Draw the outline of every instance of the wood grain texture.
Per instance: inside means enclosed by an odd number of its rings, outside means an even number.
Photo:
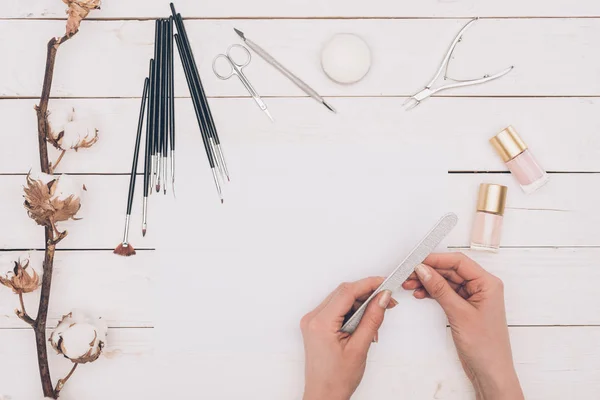
[[[431,79],[452,40],[466,20],[443,20],[230,20],[188,21],[186,25],[207,94],[211,96],[245,96],[249,95],[240,83],[233,80],[222,82],[215,77],[211,67],[213,58],[238,40],[232,27],[241,29],[282,63],[295,71],[322,96],[406,96],[420,90]],[[476,87],[453,90],[443,95],[528,96],[600,96],[600,61],[592,56],[600,45],[600,18],[587,19],[504,19],[482,20],[471,28],[455,52],[449,73],[451,77],[459,79],[478,77],[500,71],[511,65],[516,67],[504,78]],[[152,52],[154,22],[150,21],[87,21],[82,28],[77,40],[61,48],[61,56],[57,63],[52,95],[58,97],[139,97]],[[0,42],[0,51],[4,54],[16,54],[0,64],[0,96],[37,96],[41,85],[44,49],[40,44],[64,31],[63,21],[4,21],[0,26],[0,37],[11,38]],[[363,37],[370,46],[374,56],[370,72],[361,82],[347,87],[329,81],[321,69],[319,57],[322,46],[338,32],[353,32]],[[304,96],[303,92],[257,57],[244,71],[261,96]],[[177,95],[188,94],[179,60],[175,73]]]
[[[377,0],[366,2],[355,0],[348,1],[338,0],[321,1],[317,0],[304,1],[300,0],[290,0],[283,2],[275,0],[264,0],[253,2],[248,2],[241,0],[229,0],[211,3],[210,8],[194,0],[179,0],[175,2],[178,11],[187,18],[286,17],[428,17],[497,16],[550,16],[555,17],[600,16],[600,6],[592,0],[579,1],[557,0],[531,0],[527,1],[507,0],[500,3],[471,0],[444,1],[424,0],[414,2]],[[92,14],[91,18],[152,18],[163,17],[169,13],[168,2],[158,2],[139,0],[103,0],[102,10]],[[49,2],[45,0],[33,0],[27,3],[17,0],[6,0],[0,9],[0,18],[64,18],[65,6],[59,2]]]
[[[600,215],[597,211],[597,206],[600,201],[600,174],[557,174],[551,176],[551,181],[536,194],[528,196],[522,192],[510,174],[450,174],[449,178],[449,192],[448,211],[455,211],[459,216],[459,224],[449,236],[449,246],[469,246],[470,231],[475,208],[479,183],[496,183],[508,185],[509,191],[502,246],[600,246]],[[82,208],[78,214],[83,220],[63,223],[61,227],[72,233],[60,244],[59,248],[76,249],[112,249],[120,242],[123,226],[128,184],[128,176],[84,176],[78,177],[78,182],[84,183],[88,189],[82,200]],[[22,187],[25,181],[25,176],[0,176],[0,185],[5,189],[0,192],[0,218],[6,227],[19,227],[11,230],[4,230],[0,236],[0,249],[38,249],[42,243],[42,233],[28,216],[23,208]],[[134,247],[152,248],[158,245],[151,224],[146,238],[141,238],[141,191],[137,190],[131,224],[130,241]],[[162,207],[175,204],[171,196],[153,195],[150,200],[150,218],[159,214]],[[214,189],[208,173],[199,175],[197,184],[205,186],[206,196],[214,196]]]
[[[239,357],[235,359],[213,356],[182,355],[177,357],[178,375],[175,381],[166,379],[153,370],[152,346],[153,334],[152,329],[110,329],[105,357],[96,362],[80,368],[62,394],[67,398],[79,398],[89,400],[112,398],[158,399],[156,386],[167,388],[170,398],[191,399],[193,388],[199,385],[204,393],[218,393],[217,398],[299,399],[301,395],[303,364],[301,358],[283,355],[267,357]],[[586,399],[600,390],[600,327],[559,327],[527,328],[510,328],[511,339],[516,367],[528,399],[555,400],[569,398]],[[400,392],[414,399],[430,399],[459,400],[474,399],[472,388],[466,379],[455,354],[453,344],[448,333],[447,345],[450,356],[441,355],[435,362],[425,363],[418,360],[402,360],[386,363],[370,362],[367,369],[368,377],[374,385],[360,389],[355,398],[362,400],[367,398],[396,399]],[[10,395],[15,399],[34,400],[40,393],[37,385],[24,384],[24,377],[35,376],[35,359],[30,330],[0,330],[0,357],[5,366],[0,377],[0,393]],[[50,360],[56,376],[68,372],[69,361],[54,355]],[[364,397],[365,392],[373,397]]]
[[[467,254],[504,281],[505,286],[508,324],[513,325],[600,325],[600,295],[596,284],[600,278],[597,261],[600,257],[600,248],[582,249],[504,249],[497,254],[466,251]],[[154,302],[155,285],[161,283],[155,281],[156,258],[152,251],[139,251],[137,256],[127,258],[119,257],[108,251],[68,251],[57,253],[55,273],[48,326],[55,326],[59,318],[74,307],[94,311],[105,318],[110,327],[154,327]],[[19,299],[8,289],[0,288],[0,337],[2,329],[28,327],[13,314]],[[10,263],[26,253],[18,252],[0,252],[0,274],[10,269]],[[37,294],[25,295],[26,306],[30,308],[37,302]],[[32,267],[39,267],[41,254],[37,251],[31,255]]]
[[[298,138],[320,136],[326,141],[337,135],[350,136],[373,129],[373,121],[378,121],[376,130],[384,133],[402,135],[408,141],[422,142],[425,157],[428,146],[443,145],[448,149],[448,170],[453,171],[507,171],[505,167],[488,142],[489,138],[511,123],[518,130],[546,170],[566,172],[571,171],[600,172],[600,120],[596,117],[600,111],[600,98],[433,98],[415,110],[404,112],[400,108],[404,99],[392,98],[335,98],[330,101],[338,109],[338,115],[332,115],[321,105],[309,98],[273,98],[267,100],[269,108],[278,120],[272,125],[250,99],[212,98],[210,102],[225,149],[228,143],[249,143],[266,138],[284,135]],[[68,173],[130,173],[140,99],[60,99],[51,101],[50,108],[59,111],[73,106],[78,117],[93,119],[99,130],[100,140],[93,148],[69,153],[63,160],[57,171]],[[36,100],[1,100],[0,105],[0,119],[6,128],[3,132],[4,145],[0,147],[0,173],[25,173],[37,163],[34,107]],[[198,148],[187,145],[200,135],[190,98],[176,100],[179,160],[195,157]],[[54,159],[59,155],[53,151]]]

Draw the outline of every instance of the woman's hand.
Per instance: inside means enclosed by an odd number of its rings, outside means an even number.
[[[385,309],[394,307],[397,303],[391,298],[391,291],[383,291],[369,303],[366,311],[355,332],[351,335],[340,332],[346,314],[360,306],[385,279],[378,277],[373,277],[350,283],[343,283],[314,310],[304,316],[301,321],[301,328],[304,340],[305,354],[305,385],[304,400],[348,400],[357,388],[363,376],[366,364],[367,353],[372,342],[377,340],[377,332],[383,321]]]
[[[524,398],[514,367],[506,319],[502,281],[486,271],[474,261],[461,253],[431,254],[409,279],[402,285],[406,290],[414,290],[414,297],[420,299],[431,297],[439,303],[447,315],[455,345],[464,370],[474,386],[478,399],[493,400],[515,400]]]

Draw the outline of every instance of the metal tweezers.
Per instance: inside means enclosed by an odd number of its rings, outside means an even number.
[[[424,89],[408,98],[403,105],[406,111],[418,106],[421,102],[434,94],[443,90],[460,87],[470,86],[485,83],[499,78],[509,73],[515,66],[511,66],[500,72],[493,75],[484,75],[482,78],[469,80],[458,80],[450,78],[447,75],[449,62],[458,43],[462,41],[462,36],[473,23],[480,18],[475,18],[470,21],[462,28],[453,41],[440,66],[432,80],[426,85]],[[434,89],[432,87],[442,73],[444,70],[444,80],[450,80],[454,82]]]

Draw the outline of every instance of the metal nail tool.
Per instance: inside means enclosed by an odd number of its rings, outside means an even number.
[[[492,75],[484,75],[482,78],[469,80],[458,80],[450,78],[447,75],[449,63],[453,53],[458,43],[462,41],[462,36],[471,25],[479,19],[475,18],[470,21],[462,28],[453,41],[440,66],[433,78],[425,87],[424,89],[410,97],[406,100],[403,106],[407,111],[419,105],[424,100],[436,93],[445,90],[459,87],[463,87],[481,84],[487,82],[497,79],[509,73],[515,66],[511,66],[500,72]],[[434,89],[432,87],[442,73],[444,70],[444,80],[449,80],[455,82]]]
[[[458,217],[453,213],[449,213],[444,216],[425,237],[400,264],[356,311],[349,318],[342,326],[341,331],[347,333],[353,333],[358,326],[370,301],[382,291],[387,290],[393,291],[399,288],[402,284],[413,272],[416,266],[420,264],[441,242],[456,225],[458,221]]]
[[[323,104],[326,108],[335,113],[335,109],[330,105],[313,89],[307,84],[295,75],[280,63],[265,50],[261,47],[246,37],[243,32],[235,28],[234,30],[242,39],[250,49],[251,49],[267,62],[279,71],[313,99]]]
[[[251,58],[250,51],[245,47],[235,43],[228,48],[226,54],[218,54],[213,61],[213,70],[215,74],[219,79],[226,80],[233,76],[237,76],[260,108],[264,111],[271,121],[274,121],[268,110],[266,105],[251,84],[242,71],[243,68],[250,64]],[[220,59],[225,59],[227,64],[231,67],[229,73],[223,74],[219,74],[216,62]],[[238,48],[242,50],[246,58],[243,62],[239,62],[239,56],[236,57],[231,51]]]

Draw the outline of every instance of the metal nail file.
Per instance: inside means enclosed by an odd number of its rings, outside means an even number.
[[[380,292],[384,290],[388,290],[393,291],[399,288],[402,284],[413,272],[416,266],[420,264],[441,242],[452,230],[456,225],[458,221],[458,217],[453,213],[449,213],[442,217],[438,223],[433,228],[418,244],[400,264],[356,311],[342,326],[341,331],[347,333],[353,333],[358,326],[370,301]]]

